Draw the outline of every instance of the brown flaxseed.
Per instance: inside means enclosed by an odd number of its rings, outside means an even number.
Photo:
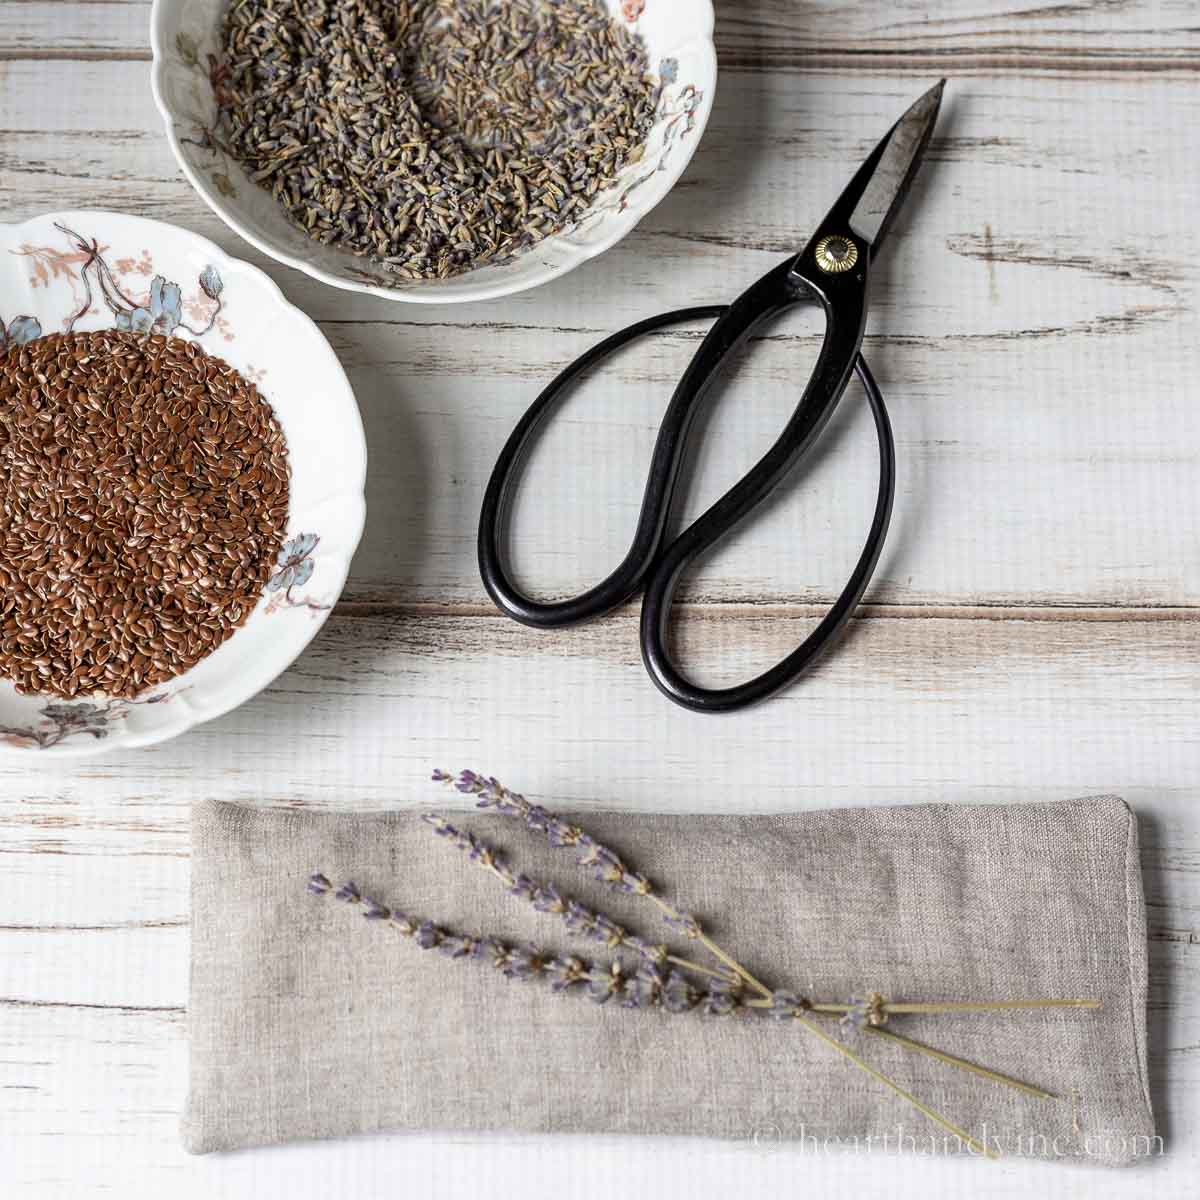
[[[183,339],[108,331],[47,336],[0,354],[0,673],[23,691],[73,697],[97,692],[127,698],[183,672],[218,647],[248,616],[267,582],[286,530],[289,489],[287,450],[279,422],[256,388],[228,364]]]

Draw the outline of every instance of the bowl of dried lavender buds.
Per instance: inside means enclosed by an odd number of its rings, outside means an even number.
[[[523,291],[557,277],[615,244],[669,192],[693,154],[711,110],[716,78],[712,0],[155,0],[152,13],[153,89],[175,157],[200,196],[234,230],[266,254],[329,284],[401,301],[436,304],[480,300]]]
[[[83,211],[48,215],[0,228],[0,752],[75,757],[159,742],[232,709],[270,683],[312,639],[342,590],[364,521],[365,440],[354,397],[337,358],[313,322],[287,301],[269,277],[206,240],[166,224],[118,214]]]

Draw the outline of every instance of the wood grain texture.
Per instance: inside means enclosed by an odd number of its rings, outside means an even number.
[[[1200,37],[1191,0],[1162,0],[1152,5],[1134,0],[1064,0],[1042,4],[1016,0],[984,0],[934,11],[922,0],[896,0],[883,6],[870,0],[716,0],[718,50],[724,67],[806,71],[825,66],[871,70],[980,72],[1021,71],[1040,68],[1055,71],[1192,70],[1200,59]],[[46,59],[90,56],[148,58],[147,33],[151,0],[7,0],[0,8],[0,56]]]
[[[1197,199],[1200,29],[1191,0],[948,3],[719,2],[721,80],[710,127],[681,185],[620,247],[555,284],[499,304],[417,309],[338,292],[275,266],[233,236],[195,197],[170,158],[147,87],[146,0],[7,0],[0,4],[0,211],[7,222],[55,208],[110,207],[187,225],[266,269],[323,328],[352,377],[371,443],[368,528],[343,604],[300,662],[253,702],[169,745],[70,767],[31,770],[25,759],[0,758],[0,1188],[21,1200],[118,1193],[123,1197],[473,1195],[611,1196],[615,1182],[658,1194],[974,1196],[1015,1198],[1046,1186],[1042,1168],[829,1154],[772,1145],[769,1129],[734,1143],[389,1136],[192,1161],[180,1152],[175,1125],[186,1082],[188,807],[194,796],[347,809],[428,803],[428,766],[477,765],[562,805],[695,811],[764,810],[932,800],[994,802],[1118,791],[1139,810],[1150,934],[1152,1075],[1167,1157],[1113,1177],[1067,1166],[1052,1173],[1055,1196],[1190,1197],[1197,1172],[1200,1070],[1200,631]],[[876,277],[867,350],[892,407],[901,465],[895,526],[869,600],[840,649],[797,688],[753,713],[714,720],[671,709],[652,689],[638,662],[635,608],[582,629],[538,636],[496,617],[479,588],[472,545],[478,500],[496,449],[541,382],[600,335],[656,310],[728,297],[803,239],[857,161],[927,78],[950,74],[949,103],[928,163]],[[717,552],[687,584],[679,647],[707,683],[748,675],[797,643],[842,579],[866,530],[876,457],[861,398],[850,394],[811,470]],[[536,454],[518,512],[518,571],[550,595],[581,588],[611,566],[631,528],[658,413],[699,332],[685,328],[655,338],[580,391]],[[765,332],[708,415],[680,517],[696,513],[770,444],[808,371],[819,331],[800,314]]]
[[[1196,342],[1196,227],[1187,190],[1161,187],[1152,232],[1146,229],[1147,169],[1169,175],[1181,138],[1200,122],[1200,93],[1159,77],[1105,82],[1104,99],[1116,115],[1099,137],[1090,79],[1038,84],[1007,76],[957,87],[925,174],[879,267],[867,350],[891,404],[899,447],[899,489],[894,528],[870,598],[885,603],[1195,605],[1200,589],[1194,478],[1200,456],[1200,415],[1186,386]],[[619,248],[554,284],[503,303],[426,310],[339,292],[277,267],[268,268],[290,297],[318,319],[350,372],[366,421],[371,453],[368,506],[393,517],[370,525],[347,592],[350,599],[483,602],[474,559],[474,520],[490,464],[516,418],[550,374],[605,332],[659,309],[728,297],[803,239],[851,168],[912,93],[911,79],[727,72],[711,125],[690,170],[672,196]],[[255,262],[264,262],[208,213],[173,166],[138,63],[10,63],[0,84],[9,130],[0,146],[0,200],[15,216],[80,204],[126,209],[187,224]],[[657,419],[699,331],[670,332],[629,353],[575,397],[530,464],[529,502],[517,511],[518,568],[552,595],[578,590],[607,573],[632,530]],[[866,532],[877,462],[865,406],[852,391],[811,468],[687,580],[693,600],[810,602],[835,595]],[[819,327],[802,312],[767,332],[717,399],[694,466],[684,515],[696,514],[760,455],[779,431],[816,352]],[[71,96],[70,102],[31,106],[22,96]],[[1151,419],[1135,419],[1131,404],[1145,397]]]

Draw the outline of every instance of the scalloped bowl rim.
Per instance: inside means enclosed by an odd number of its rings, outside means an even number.
[[[182,151],[176,121],[165,97],[162,79],[168,67],[163,39],[163,27],[168,6],[176,0],[152,0],[150,38],[152,55],[151,88],[174,159],[202,200],[231,230],[267,256],[318,281],[341,290],[376,296],[393,302],[436,305],[482,301],[525,292],[564,275],[611,248],[624,237],[667,196],[690,163],[706,127],[713,106],[718,67],[714,40],[715,12],[712,0],[693,0],[704,7],[697,37],[684,45],[695,48],[706,61],[707,87],[695,117],[694,136],[686,152],[662,170],[665,184],[657,198],[641,206],[634,205],[612,218],[609,233],[585,244],[567,241],[561,234],[537,245],[562,252],[556,263],[543,263],[540,269],[517,281],[461,287],[449,294],[432,289],[425,291],[419,282],[392,289],[365,282],[355,282],[333,274],[249,231],[233,210],[193,166]],[[472,272],[466,272],[455,280],[468,280]]]
[[[177,225],[138,215],[100,209],[68,209],[39,213],[22,221],[0,222],[0,237],[8,238],[32,223],[51,220],[84,224],[116,220],[186,238],[217,264],[247,274],[264,286],[270,299],[310,331],[330,371],[330,383],[341,385],[337,418],[350,420],[357,433],[358,455],[353,479],[347,477],[343,500],[357,503],[342,529],[346,549],[323,560],[336,574],[336,587],[330,587],[335,602],[341,595],[365,527],[367,450],[365,434],[353,389],[335,352],[311,316],[289,301],[275,280],[259,267],[229,253],[208,238]],[[228,687],[220,691],[215,703],[199,706],[181,691],[171,698],[175,718],[143,731],[121,731],[111,738],[64,741],[48,749],[0,744],[0,755],[45,762],[88,758],[151,746],[173,739],[203,723],[224,716],[256,696],[284,673],[306,650],[332,612],[331,608],[315,615],[284,660],[265,679],[257,680],[240,672],[232,673]],[[232,644],[244,626],[235,631],[226,644]]]

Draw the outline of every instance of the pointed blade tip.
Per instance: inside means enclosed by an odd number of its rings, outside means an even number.
[[[924,112],[931,111],[934,115],[939,110],[947,80],[943,78],[925,92],[911,107],[909,112],[918,111]]]
[[[902,202],[936,123],[946,81],[944,77],[914,101],[881,143],[882,156],[851,215],[852,227],[876,247],[889,224],[892,213]]]

